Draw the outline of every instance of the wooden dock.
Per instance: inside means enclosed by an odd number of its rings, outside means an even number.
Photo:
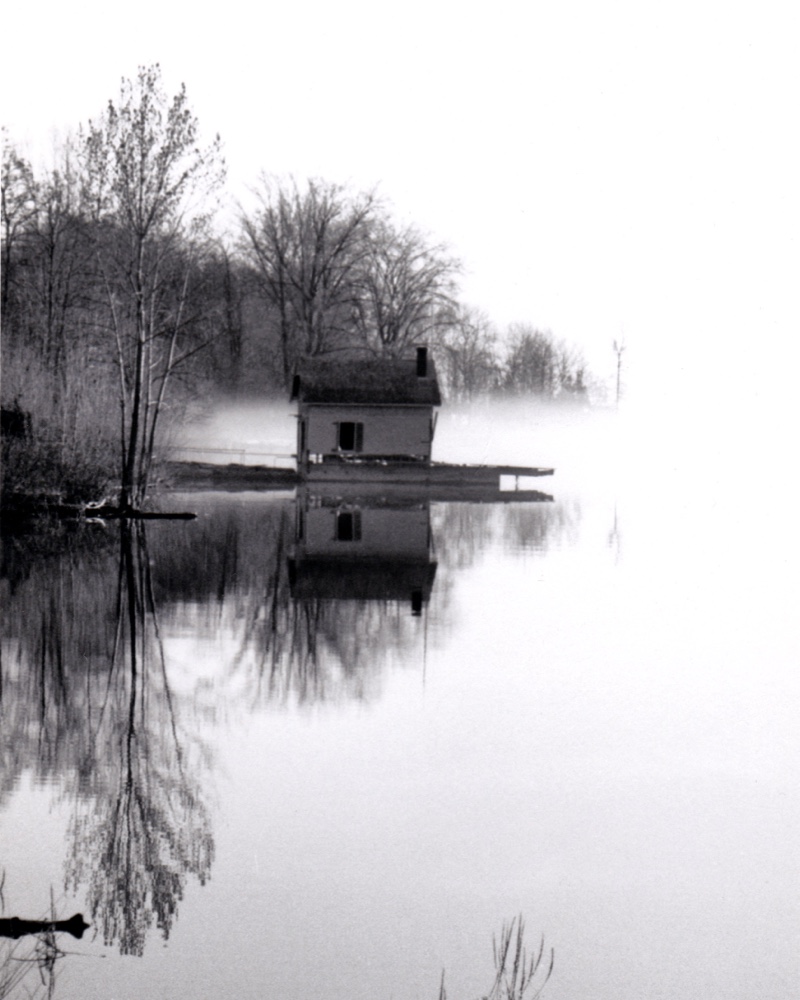
[[[458,465],[446,463],[429,463],[369,461],[342,461],[311,464],[299,474],[308,484],[337,482],[415,485],[426,486],[448,486],[470,488],[500,488],[501,477],[512,477],[517,483],[525,479],[554,475],[554,469],[550,468],[503,465]]]
[[[309,465],[304,472],[271,467],[177,462],[170,466],[168,479],[175,489],[205,489],[271,491],[293,490],[299,487],[321,495],[375,496],[384,491],[394,496],[423,497],[429,500],[487,502],[550,501],[554,497],[527,486],[530,479],[553,475],[554,469],[538,467],[407,463],[399,462],[327,462]]]

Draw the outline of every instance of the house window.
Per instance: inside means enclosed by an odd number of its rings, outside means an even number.
[[[360,541],[361,537],[361,512],[358,510],[347,511],[343,510],[336,513],[336,540],[341,541]]]
[[[338,430],[337,435],[337,446],[340,451],[353,451],[357,452],[363,450],[363,423],[349,422],[340,422],[337,426]]]

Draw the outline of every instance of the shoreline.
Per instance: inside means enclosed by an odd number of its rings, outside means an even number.
[[[528,489],[500,490],[499,475],[515,477],[550,476],[554,470],[498,466],[461,466],[444,463],[418,468],[383,466],[319,466],[310,477],[301,476],[296,470],[271,466],[190,462],[170,462],[164,466],[147,508],[124,511],[109,501],[64,502],[55,493],[48,495],[0,497],[0,512],[4,518],[16,520],[48,516],[66,519],[95,518],[191,518],[191,513],[162,512],[157,509],[159,496],[173,492],[213,490],[236,491],[283,491],[305,486],[314,489],[341,489],[347,483],[358,491],[379,489],[424,491],[442,499],[554,499],[549,495]]]

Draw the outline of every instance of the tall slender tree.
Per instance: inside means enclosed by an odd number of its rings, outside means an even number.
[[[178,364],[198,347],[183,340],[188,328],[190,273],[207,233],[208,215],[203,213],[204,201],[222,182],[224,171],[219,137],[205,150],[198,145],[199,125],[188,104],[184,86],[170,99],[162,87],[159,65],[139,68],[136,81],[123,80],[117,104],[110,100],[102,118],[90,122],[82,134],[85,205],[91,216],[96,262],[110,317],[119,374],[121,473],[120,506],[124,511],[141,502],[147,492],[157,426],[165,401],[168,384]]]

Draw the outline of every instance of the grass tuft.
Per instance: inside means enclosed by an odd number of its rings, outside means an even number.
[[[530,953],[525,945],[525,926],[522,914],[503,924],[499,937],[493,936],[493,955],[495,970],[495,978],[488,993],[483,994],[480,1000],[537,1000],[551,977],[554,966],[554,951],[551,947],[546,954],[543,935],[535,952]],[[440,982],[438,1000],[447,1000],[444,970]]]

